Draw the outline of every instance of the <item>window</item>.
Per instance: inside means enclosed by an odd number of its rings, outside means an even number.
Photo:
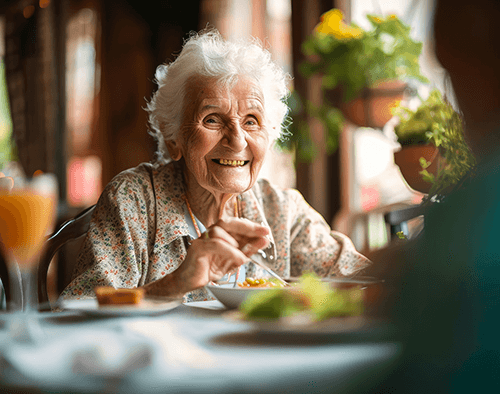
[[[349,179],[344,183],[350,185],[347,210],[355,222],[350,235],[357,248],[377,248],[385,245],[388,241],[383,220],[384,207],[399,204],[412,204],[421,202],[423,195],[410,189],[406,184],[393,160],[393,153],[398,147],[393,130],[394,125],[391,120],[382,130],[363,128],[348,127],[346,131],[349,136],[345,138],[344,148],[348,151],[347,158],[343,163],[342,174]],[[442,82],[442,72],[430,54],[428,33],[431,21],[432,1],[428,0],[417,1],[407,0],[378,1],[366,0],[350,0],[350,15],[352,21],[364,28],[371,28],[365,14],[387,15],[395,14],[411,27],[414,38],[424,43],[420,64],[423,73],[439,87]],[[424,96],[429,87],[418,87]],[[338,224],[346,218],[337,218]]]
[[[98,28],[97,13],[90,8],[83,8],[71,17],[67,25],[66,56],[66,122],[67,132],[66,149],[68,156],[66,169],[67,179],[67,201],[69,206],[78,207],[84,207],[94,204],[97,200],[101,192],[101,180],[102,166],[101,159],[92,152],[91,145],[95,121],[99,82],[99,65],[96,60],[96,42],[98,38]]]

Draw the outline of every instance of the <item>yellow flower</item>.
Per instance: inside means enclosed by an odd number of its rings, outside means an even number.
[[[397,108],[401,106],[401,104],[402,100],[395,100],[394,102],[389,105],[389,110],[390,108],[391,112]]]
[[[320,22],[315,28],[316,31],[323,34],[332,34],[332,32],[338,29],[343,18],[343,15],[341,11],[337,9],[333,9],[321,15]]]
[[[348,25],[343,22],[343,15],[341,11],[337,9],[333,9],[321,15],[320,22],[315,28],[315,31],[321,34],[332,35],[339,39],[343,39],[360,38],[363,34],[363,30],[358,28],[354,27]]]
[[[380,23],[379,24],[383,22],[383,20],[379,17],[374,16],[373,19],[376,23]]]
[[[399,18],[394,14],[392,14],[386,19],[391,20],[395,20]]]
[[[341,39],[345,39],[358,38],[362,37],[363,33],[362,29],[352,27],[344,24],[341,24],[341,25],[338,30],[332,33],[336,38]]]

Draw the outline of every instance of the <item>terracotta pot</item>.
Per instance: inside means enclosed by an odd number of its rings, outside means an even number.
[[[420,173],[423,169],[420,163],[420,158],[422,157],[432,164],[426,169],[430,173],[436,175],[439,167],[444,165],[444,160],[435,146],[431,144],[427,144],[425,145],[415,145],[403,147],[400,151],[394,152],[394,159],[400,170],[403,177],[411,188],[422,193],[429,193],[432,184],[423,180]]]
[[[396,80],[392,81],[386,81],[379,84],[375,87],[364,89],[359,97],[346,103],[340,104],[340,108],[347,119],[352,123],[360,127],[382,128],[392,117],[392,107],[402,100],[407,85],[401,81]]]

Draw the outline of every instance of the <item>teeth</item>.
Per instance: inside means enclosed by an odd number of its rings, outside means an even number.
[[[245,162],[241,160],[235,160],[219,159],[219,163],[223,165],[232,166],[243,166]]]

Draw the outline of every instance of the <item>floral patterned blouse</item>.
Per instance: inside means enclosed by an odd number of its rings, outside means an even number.
[[[98,202],[74,272],[74,278],[61,295],[65,299],[95,297],[93,289],[98,285],[109,285],[116,288],[141,286],[161,278],[177,269],[184,260],[192,236],[189,231],[190,219],[186,213],[184,195],[185,191],[181,167],[174,162],[165,165],[146,163],[120,173],[107,185]],[[325,219],[309,205],[298,191],[291,189],[282,190],[262,179],[257,181],[253,188],[239,196],[240,216],[259,223],[267,224],[271,230],[270,244],[264,254],[266,264],[283,277],[298,277],[305,271],[312,271],[322,277],[351,275],[366,267],[371,262],[356,251],[350,239],[344,235],[331,230]],[[212,299],[205,289],[201,288],[186,294],[184,302]],[[246,267],[247,275],[253,276],[264,275],[250,262]]]

